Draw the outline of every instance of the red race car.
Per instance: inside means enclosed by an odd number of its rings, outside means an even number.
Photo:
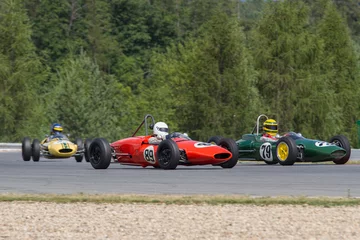
[[[148,134],[148,128],[152,129],[155,123],[153,116],[147,114],[142,122],[131,137],[116,141],[110,144],[104,138],[97,138],[93,140],[87,140],[85,143],[85,157],[95,169],[107,169],[112,159],[120,164],[140,166],[144,167],[151,166],[164,169],[174,169],[179,165],[191,166],[192,165],[202,165],[211,164],[216,166],[220,166],[224,168],[232,168],[238,163],[238,149],[235,141],[231,139],[227,138],[222,139],[217,145],[198,141],[191,140],[187,135],[175,132],[166,136],[166,139],[157,144],[150,144],[148,139],[152,136]],[[145,123],[145,136],[135,136],[138,131]],[[153,121],[149,126],[148,122],[149,118]]]

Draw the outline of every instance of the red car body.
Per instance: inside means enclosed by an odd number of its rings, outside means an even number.
[[[110,165],[111,159],[122,164],[140,166],[144,167],[151,166],[157,168],[170,169],[174,169],[179,165],[191,166],[192,165],[206,165],[204,164],[218,165],[224,168],[232,168],[237,164],[238,158],[238,148],[235,141],[228,138],[224,138],[219,141],[217,145],[198,141],[191,140],[187,135],[175,132],[167,135],[167,139],[162,141],[158,144],[149,144],[149,138],[151,137],[148,133],[148,128],[152,129],[155,124],[154,118],[148,113],[142,122],[131,137],[116,141],[110,144],[104,138],[98,138],[91,140],[85,142],[85,157],[95,169],[106,169]],[[145,136],[136,136],[136,132],[145,124]],[[148,125],[147,118],[151,118],[152,124]]]
[[[152,136],[141,136],[137,137],[132,137],[116,141],[110,144],[115,152],[115,160],[122,164],[135,165],[144,167],[149,166],[153,166],[158,167],[157,155],[156,153],[159,145],[149,144],[148,139]],[[178,146],[181,156],[179,164],[188,166],[193,165],[203,165],[210,164],[217,165],[232,159],[232,153],[228,150],[222,147],[208,143],[201,142],[182,138],[171,138]],[[183,156],[185,152],[186,156]]]

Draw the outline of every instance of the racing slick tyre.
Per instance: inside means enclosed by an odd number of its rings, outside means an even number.
[[[32,145],[32,158],[34,162],[38,162],[40,158],[40,143],[38,139],[34,139]]]
[[[226,149],[232,153],[232,158],[229,160],[219,165],[223,168],[232,168],[237,164],[239,156],[239,152],[238,147],[236,143],[233,139],[226,138],[222,138],[217,145],[221,147]]]
[[[90,161],[89,151],[91,143],[92,143],[92,139],[88,138],[85,141],[84,145],[84,149],[85,161],[88,162]]]
[[[332,137],[329,142],[334,144],[346,150],[346,155],[340,159],[337,159],[333,161],[336,164],[345,164],[349,160],[351,153],[351,148],[349,140],[343,135],[339,135]]]
[[[265,163],[269,165],[274,165],[278,163],[278,161],[276,160],[272,161],[268,161],[264,160]]]
[[[222,139],[222,137],[220,136],[212,136],[214,137],[210,137],[208,141],[208,143],[213,143],[211,144],[219,145],[219,143]]]
[[[81,138],[76,138],[75,141],[75,143],[78,147],[77,152],[82,151],[84,147],[83,144],[83,142]],[[77,162],[82,162],[83,158],[83,154],[81,153],[77,153],[75,156],[76,163]]]
[[[175,169],[179,163],[180,157],[180,152],[178,147],[176,143],[170,139],[166,139],[161,142],[158,147],[156,155],[157,157],[160,168],[165,169]]]
[[[89,158],[90,162],[94,169],[107,169],[110,164],[111,160],[111,148],[107,140],[103,138],[97,138],[92,141],[92,142],[90,146],[88,154],[89,154]]]
[[[23,137],[22,144],[22,157],[24,161],[29,161],[31,158],[32,153],[31,140],[29,137],[25,137],[24,139]]]
[[[276,154],[279,164],[284,166],[289,165],[293,165],[296,161],[298,153],[297,146],[295,142],[296,141],[291,138],[287,137],[283,137],[278,140],[276,147]]]

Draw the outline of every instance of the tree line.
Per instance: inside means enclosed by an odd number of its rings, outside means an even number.
[[[148,112],[157,120],[167,122],[171,130],[186,132],[194,139],[206,141],[210,136],[219,135],[239,139],[241,135],[251,131],[259,114],[264,113],[278,121],[280,132],[291,131],[301,132],[305,137],[329,140],[332,135],[343,134],[350,139],[353,146],[357,145],[357,129],[356,122],[360,117],[360,80],[359,76],[360,30],[360,6],[357,0],[287,0],[281,1],[259,0],[87,0],[2,0],[0,7],[0,142],[19,142],[25,136],[41,138],[48,133],[51,123],[59,121],[73,137],[105,137],[110,141],[129,136]]]

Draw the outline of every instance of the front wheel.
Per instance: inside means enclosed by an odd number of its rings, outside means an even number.
[[[279,164],[284,166],[287,165],[292,165],[296,162],[297,156],[297,147],[295,142],[296,141],[291,138],[287,137],[283,137],[278,140],[276,147],[276,154]]]
[[[330,143],[333,143],[338,146],[346,150],[346,155],[340,159],[337,159],[333,161],[336,164],[345,164],[349,160],[351,153],[351,148],[349,140],[345,136],[341,135],[336,135],[338,136],[335,136],[330,139]]]
[[[88,138],[85,141],[84,145],[84,149],[85,161],[88,162],[90,161],[90,157],[89,153],[91,142],[92,144],[92,139]]]
[[[22,144],[22,157],[24,161],[29,161],[31,158],[32,152],[31,139],[29,137],[25,137],[24,139],[23,137]]]
[[[75,143],[77,146],[77,152],[78,152],[75,156],[76,163],[77,162],[82,162],[83,158],[83,153],[78,153],[81,152],[83,150],[84,146],[83,142],[81,138],[77,138],[75,139]]]
[[[232,153],[232,158],[229,160],[219,165],[223,168],[232,168],[237,164],[239,156],[239,152],[238,147],[236,143],[233,139],[227,138],[223,138],[219,141],[218,146],[219,146],[226,149]]]
[[[40,143],[38,139],[34,139],[32,145],[32,157],[34,162],[38,162],[40,158]]]
[[[180,152],[178,147],[176,143],[170,139],[168,139],[161,142],[158,147],[156,155],[158,160],[159,166],[160,168],[165,169],[175,169],[177,166],[179,162],[180,158]]]
[[[107,169],[110,164],[111,160],[111,148],[109,144],[106,139],[102,138],[97,138],[92,141],[92,142],[89,149],[89,158],[90,162],[94,169]]]

